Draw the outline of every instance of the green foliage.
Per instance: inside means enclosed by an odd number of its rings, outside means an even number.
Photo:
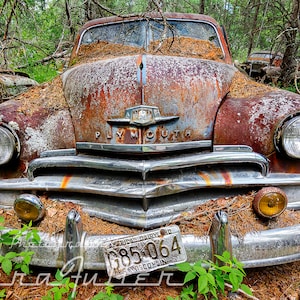
[[[49,290],[48,289],[47,295],[42,297],[42,300],[56,300],[65,299],[66,296],[68,300],[75,299],[76,297],[76,284],[73,282],[71,282],[69,277],[63,277],[63,276],[60,270],[57,270],[55,277],[56,281],[51,282],[50,285],[54,287]]]
[[[47,1],[47,5],[43,2],[27,0],[22,2],[17,1],[16,7],[11,7],[10,2],[0,0],[0,6],[1,10],[0,19],[0,40],[1,44],[0,59],[0,67],[9,69],[27,71],[26,67],[35,66],[37,62],[59,50],[58,46],[66,26],[64,12],[65,7],[63,1]],[[54,77],[53,69],[53,65],[47,64],[41,69],[28,74],[34,73],[32,78],[40,82],[46,81]]]
[[[7,290],[3,289],[1,290],[0,291],[0,299],[5,299],[6,297],[6,291]]]
[[[0,239],[0,245],[13,246],[19,243],[23,243],[25,247],[30,243],[38,244],[40,241],[40,237],[36,229],[32,228],[32,221],[28,225],[24,224],[21,229],[13,229],[1,234]],[[23,273],[28,274],[30,273],[29,266],[32,256],[35,253],[32,251],[28,251],[24,250],[26,251],[18,252],[10,251],[3,255],[0,255],[0,262],[2,270],[8,275],[13,271],[11,270],[16,270],[20,269]],[[0,223],[4,222],[3,216],[0,216]],[[0,225],[0,231],[5,230],[4,226]],[[23,240],[20,239],[23,238]]]
[[[30,243],[39,244],[40,240],[40,237],[36,228],[32,228],[32,221],[30,221],[29,224],[23,224],[21,229],[13,229],[1,234],[0,239],[0,244],[2,245],[6,245],[11,246],[20,243],[20,238],[24,237],[25,239],[25,244]],[[3,216],[0,216],[0,224],[2,223],[3,225],[4,221],[4,220]],[[5,227],[1,225],[0,227],[0,231],[4,230],[6,228]]]
[[[0,255],[0,261],[2,270],[8,275],[10,274],[13,269],[15,270],[19,269],[26,274],[29,274],[30,272],[29,268],[29,264],[34,253],[34,252],[30,251],[26,251],[18,253],[13,251],[6,253],[4,256]]]
[[[215,256],[221,264],[219,265],[209,260],[199,260],[194,265],[186,262],[177,265],[178,269],[179,270],[186,273],[184,280],[184,284],[192,282],[188,287],[183,289],[180,296],[182,300],[193,299],[197,299],[197,294],[204,295],[205,299],[209,299],[207,297],[212,295],[213,299],[218,299],[218,293],[225,294],[225,287],[228,283],[232,288],[233,292],[240,290],[250,295],[253,295],[249,287],[242,283],[246,274],[241,263],[235,258],[231,258],[230,253],[225,251],[222,256],[218,255]],[[197,282],[197,287],[194,287],[194,282]],[[172,299],[170,296],[168,300]]]
[[[107,284],[105,287],[105,292],[100,292],[91,299],[94,300],[123,300],[123,296],[122,296],[118,294],[113,293],[114,289],[115,288],[111,285]]]
[[[183,287],[182,291],[181,292],[180,296],[177,296],[175,299],[170,296],[167,296],[166,300],[186,300],[197,299],[197,292],[194,291],[194,288],[192,284],[187,287]]]
[[[31,78],[35,80],[39,83],[47,82],[51,80],[58,75],[58,67],[56,64],[52,63],[50,63],[43,65],[44,64],[40,64],[33,66],[29,66],[21,70],[24,72],[28,74]]]

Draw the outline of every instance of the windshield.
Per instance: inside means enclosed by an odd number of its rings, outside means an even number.
[[[140,47],[147,49],[151,42],[168,38],[183,37],[189,37],[195,39],[204,40],[212,42],[215,46],[220,47],[218,36],[215,29],[212,25],[202,22],[169,20],[166,25],[161,21],[157,21],[137,20],[139,21],[134,21],[102,25],[90,28],[84,33],[80,44],[89,44],[101,41],[106,41],[112,43]]]
[[[150,20],[138,20],[97,25],[89,28],[82,34],[76,53],[78,62],[89,62],[101,59],[107,59],[130,55],[145,54],[174,56],[213,60],[224,62],[224,52],[220,45],[219,37],[215,27],[209,23],[201,21],[171,20],[164,22],[157,20]]]

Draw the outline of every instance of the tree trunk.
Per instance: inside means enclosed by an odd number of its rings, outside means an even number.
[[[200,0],[199,11],[200,14],[204,14],[205,10],[205,0]]]
[[[284,36],[286,41],[286,47],[281,68],[282,69],[280,78],[284,87],[288,86],[291,80],[293,80],[294,74],[296,70],[296,60],[295,60],[297,52],[299,46],[296,40],[297,36],[300,27],[299,24],[300,0],[294,0],[293,2],[292,11],[284,32]]]
[[[255,9],[254,16],[251,23],[251,30],[249,40],[248,52],[248,56],[249,56],[252,50],[254,42],[254,37],[256,36],[258,15],[260,10],[260,0],[256,0],[252,2],[253,4],[252,8],[253,6]]]

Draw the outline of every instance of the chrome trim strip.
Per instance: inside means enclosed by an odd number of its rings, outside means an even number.
[[[214,145],[213,147],[213,151],[230,152],[253,152],[253,150],[250,146],[244,145]]]
[[[75,148],[70,148],[72,149],[65,149],[49,150],[45,151],[40,154],[40,157],[49,157],[66,156],[75,156],[77,153]]]
[[[212,145],[212,140],[203,140],[201,141],[190,142],[174,143],[150,144],[103,144],[99,143],[77,142],[76,144],[76,148],[78,151],[83,150],[98,151],[102,151],[109,152],[137,154],[150,153],[158,153],[176,151],[194,150],[206,148],[204,149],[211,149]]]
[[[193,167],[224,164],[234,164],[238,165],[255,164],[261,168],[261,175],[266,176],[269,171],[269,164],[267,158],[255,152],[216,152],[189,154],[183,154],[171,157],[159,158],[155,158],[147,160],[121,159],[106,157],[98,157],[85,155],[56,157],[38,158],[34,160],[29,164],[28,171],[28,179],[33,180],[35,176],[34,174],[37,170],[41,170],[51,168],[78,168],[90,170],[102,170],[122,172],[133,172],[140,173],[144,181],[148,172],[178,170]]]
[[[232,252],[235,257],[244,264],[244,268],[253,268],[293,262],[300,259],[300,225],[278,229],[273,229],[247,234],[241,240],[236,237],[232,237]],[[31,243],[26,251],[34,251],[34,255],[31,262],[32,265],[58,268],[62,268],[65,264],[61,254],[63,250],[63,234],[50,235],[40,231],[41,244],[37,246]],[[101,248],[104,242],[114,238],[121,238],[126,235],[86,235],[85,241],[82,245],[81,253],[84,254],[78,258],[83,260],[83,268],[87,270],[106,270],[102,249]],[[210,259],[210,242],[208,237],[203,236],[201,237],[193,235],[182,235],[183,243],[187,253],[188,261],[192,263],[200,259]],[[1,255],[9,251],[24,251],[25,249],[25,243],[19,243],[11,248],[3,247],[0,250]],[[174,267],[167,267],[167,269],[176,269]]]
[[[76,148],[79,152],[87,150],[96,152],[100,151],[105,152],[128,153],[132,154],[155,153],[170,152],[190,150],[205,149],[211,149],[212,145],[212,140],[200,140],[202,141],[187,142],[177,143],[155,144],[138,144],[140,145],[132,144],[103,144],[99,143],[79,142],[76,143]],[[213,145],[213,151],[228,152],[254,152],[250,146],[242,145]],[[53,150],[51,151],[45,151],[40,155],[44,157],[49,156],[55,156],[60,154],[59,151],[63,151],[61,155],[68,155],[67,151],[59,150]],[[69,155],[76,155],[76,150],[69,149]]]

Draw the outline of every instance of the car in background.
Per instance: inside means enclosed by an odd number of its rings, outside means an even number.
[[[226,35],[223,28],[211,17],[197,14],[165,13],[140,15],[127,17],[107,17],[89,21],[81,29],[75,41],[68,70],[50,82],[26,92],[0,105],[0,204],[3,209],[13,208],[12,214],[25,222],[33,221],[38,229],[49,216],[50,224],[63,221],[64,228],[50,232],[47,226],[44,231],[40,230],[41,242],[38,246],[19,243],[14,247],[14,251],[30,250],[34,252],[31,265],[60,268],[72,261],[72,271],[79,269],[108,270],[112,276],[120,277],[164,267],[186,259],[192,263],[202,259],[209,259],[228,250],[248,268],[280,264],[300,260],[300,219],[296,214],[300,207],[300,95],[258,83],[241,73],[233,64]],[[265,52],[250,57],[248,71],[252,75],[270,62],[276,66],[280,59]],[[257,227],[253,230],[246,218],[240,217],[243,228],[250,230],[245,235],[229,219],[230,215],[239,215],[246,210],[250,212]],[[88,220],[81,217],[83,212],[109,223],[110,232],[104,234],[104,226],[94,226],[92,234],[85,231]],[[58,217],[50,203],[64,203],[70,210],[65,218]],[[200,211],[200,215],[206,215],[209,210],[208,204],[217,206],[214,216],[202,223],[192,218]],[[237,195],[255,192],[255,198],[242,205]],[[230,211],[230,196],[234,196],[239,205],[236,211]],[[184,224],[189,230],[193,223],[198,231],[181,231]],[[133,228],[140,229],[137,237],[128,231]],[[115,223],[123,228],[118,234],[114,229]],[[209,234],[199,233],[200,227],[209,230]],[[282,222],[283,215],[290,222]],[[72,209],[76,203],[81,209]]]
[[[270,74],[278,75],[283,58],[283,54],[279,53],[280,52],[265,51],[259,50],[261,51],[255,51],[250,54],[247,59],[246,62],[241,65],[242,68],[249,76],[258,80],[260,80],[266,75],[267,71],[270,77],[272,75]]]

